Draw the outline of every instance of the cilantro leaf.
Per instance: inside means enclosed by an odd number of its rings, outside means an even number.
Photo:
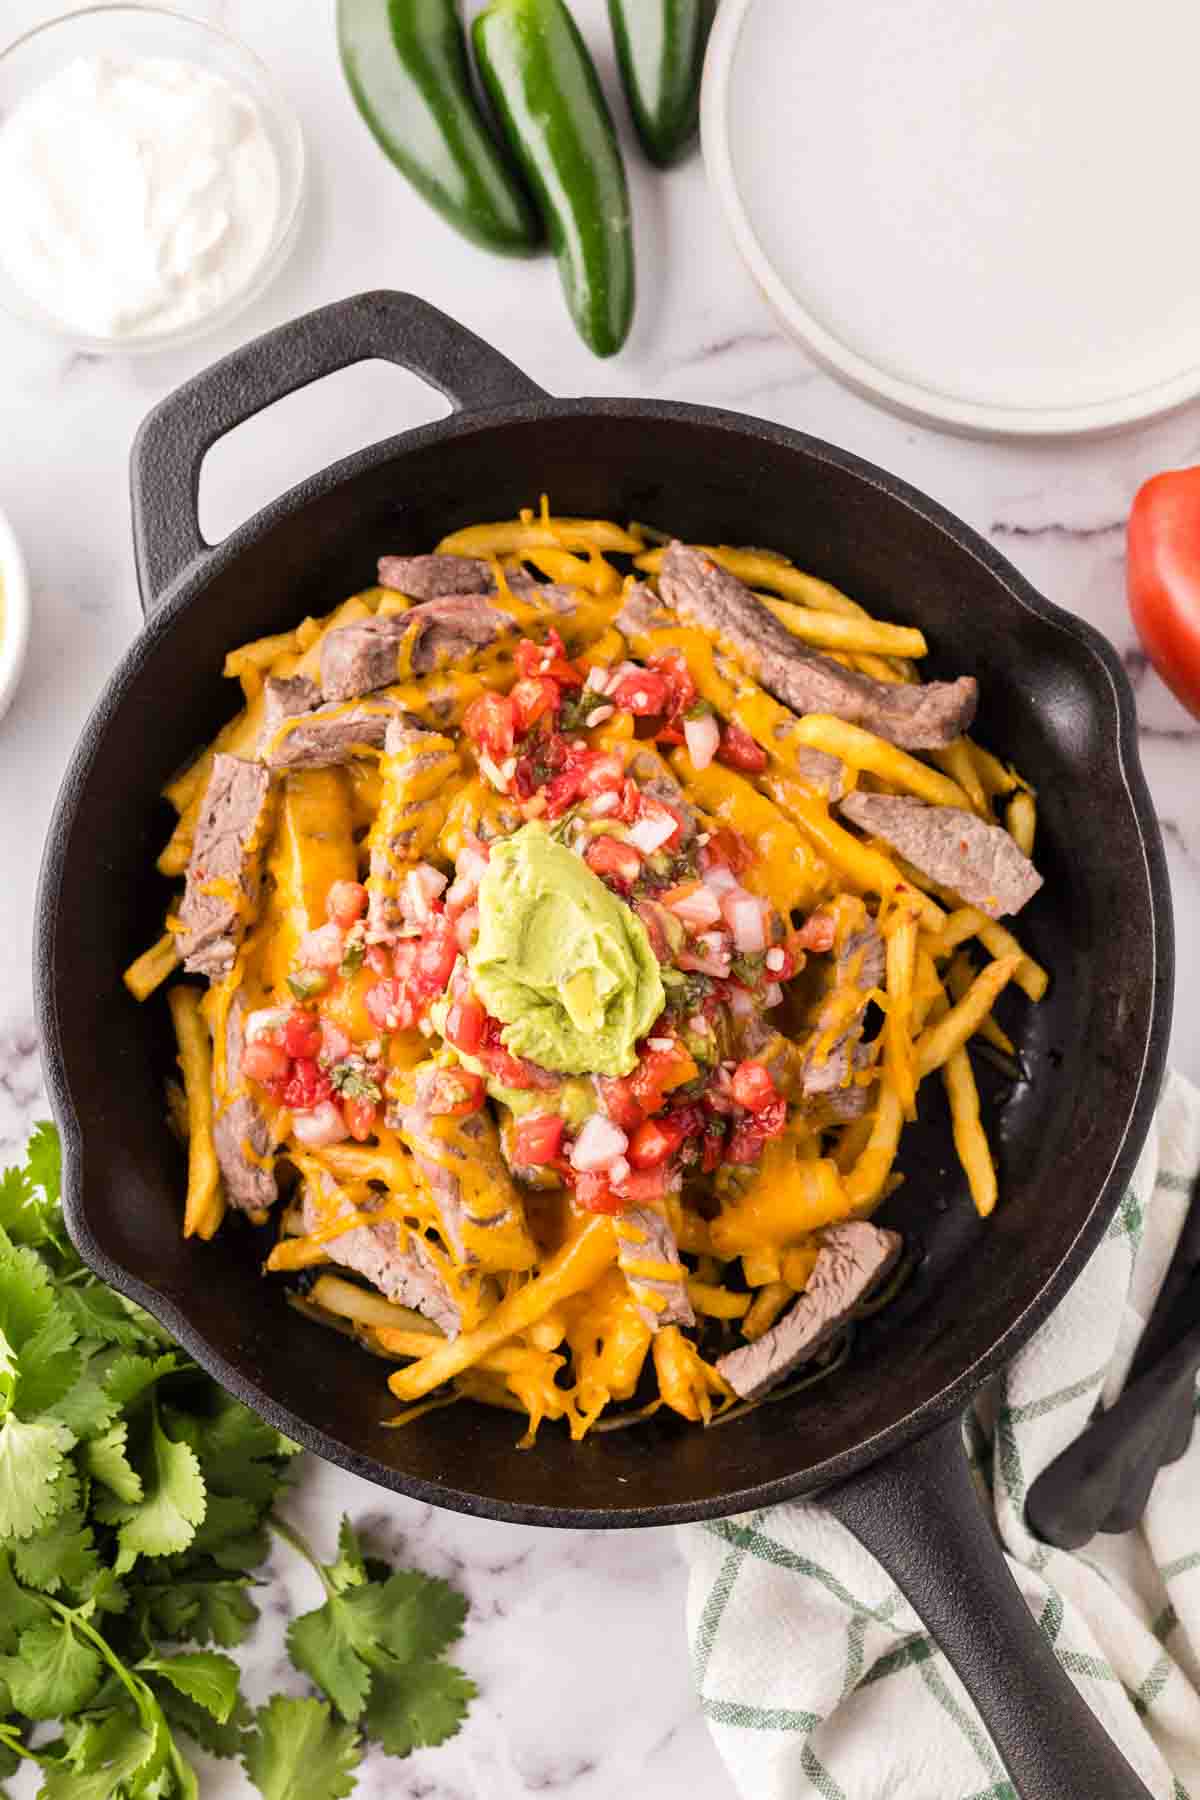
[[[48,1611],[47,1605],[39,1596],[28,1593],[14,1578],[9,1552],[0,1549],[0,1653],[9,1654],[15,1651],[20,1633],[31,1625],[45,1618]]]
[[[82,1354],[75,1346],[77,1333],[69,1317],[56,1306],[24,1345],[19,1357],[19,1380],[16,1401],[19,1410],[28,1418],[44,1412],[58,1403],[76,1383],[82,1371]]]
[[[81,1338],[131,1349],[163,1346],[171,1341],[147,1312],[96,1282],[83,1286],[71,1286],[59,1290],[58,1302],[71,1318]]]
[[[13,1352],[19,1353],[50,1316],[55,1305],[48,1267],[33,1249],[13,1244],[5,1238],[0,1238],[0,1328]]]
[[[0,1657],[0,1678],[7,1683],[14,1708],[32,1720],[48,1720],[76,1712],[90,1701],[99,1685],[104,1668],[99,1653],[77,1635],[69,1618],[58,1617],[33,1624],[20,1634],[16,1654]]]
[[[69,1756],[46,1766],[38,1800],[110,1800],[141,1774],[153,1766],[158,1747],[155,1738],[125,1710],[110,1710],[101,1720],[87,1720],[73,1742]],[[146,1792],[139,1783],[139,1792]]]
[[[82,1509],[76,1505],[67,1505],[46,1529],[16,1544],[13,1549],[13,1561],[16,1573],[25,1586],[56,1594],[64,1587],[70,1590],[84,1589],[99,1574],[100,1564],[91,1527],[86,1523]]]
[[[57,1208],[61,1193],[61,1144],[57,1130],[51,1121],[41,1120],[36,1123],[26,1147],[26,1174],[32,1187],[41,1190],[47,1208]]]
[[[228,1721],[238,1700],[239,1674],[237,1664],[225,1654],[213,1651],[181,1652],[171,1657],[148,1656],[135,1665],[139,1672],[157,1674],[179,1692],[203,1708],[221,1725]]]
[[[114,1352],[105,1349],[88,1354],[86,1350],[79,1375],[67,1392],[49,1409],[51,1415],[65,1425],[77,1439],[85,1439],[102,1434],[108,1429],[120,1410],[120,1403],[106,1388],[106,1374],[113,1360]]]
[[[189,1445],[170,1439],[161,1427],[156,1409],[152,1409],[147,1451],[138,1470],[143,1485],[143,1500],[116,1508],[113,1522],[120,1517],[119,1553],[114,1567],[118,1576],[131,1569],[140,1555],[159,1557],[180,1551],[188,1547],[205,1512],[206,1496],[197,1458]]]
[[[243,1755],[245,1770],[265,1800],[293,1800],[302,1793],[306,1800],[344,1800],[353,1790],[361,1753],[353,1726],[334,1722],[328,1705],[317,1700],[276,1697],[255,1713],[256,1728]]]
[[[42,1212],[24,1170],[17,1167],[9,1167],[0,1174],[0,1227],[15,1243],[32,1245],[43,1241],[45,1234]]]
[[[367,1590],[378,1596],[372,1607],[372,1620],[380,1646],[402,1663],[435,1658],[460,1637],[468,1605],[463,1595],[444,1580],[413,1570],[398,1570],[382,1586]],[[352,1605],[358,1601],[357,1594],[348,1597]]]
[[[178,1356],[170,1353],[153,1358],[123,1352],[113,1359],[106,1370],[105,1381],[106,1392],[119,1408],[127,1408],[142,1394],[155,1385],[162,1377],[175,1371],[180,1367]]]
[[[24,1422],[11,1413],[0,1426],[0,1537],[28,1538],[51,1521],[62,1502],[56,1486],[63,1459],[75,1441],[71,1433],[57,1421]]]
[[[403,1758],[415,1748],[435,1746],[456,1734],[461,1727],[470,1701],[477,1692],[476,1684],[454,1665],[439,1660],[400,1664],[387,1660],[376,1664],[364,1724],[368,1736],[378,1741],[388,1753]]]
[[[205,1580],[197,1579],[145,1586],[136,1591],[136,1598],[146,1626],[167,1639],[202,1643],[214,1642],[228,1649],[241,1643],[258,1616],[258,1610],[248,1593],[246,1579]]]
[[[338,1558],[334,1563],[326,1566],[326,1573],[334,1588],[340,1592],[348,1587],[362,1585],[367,1579],[363,1550],[348,1515],[343,1515],[339,1525],[338,1542]]]
[[[374,1649],[374,1635],[369,1625],[362,1624],[342,1597],[333,1595],[321,1607],[292,1620],[285,1637],[291,1661],[325,1691],[345,1720],[356,1721],[364,1709],[371,1683],[371,1672],[363,1657]]]
[[[130,1504],[140,1502],[144,1497],[141,1478],[129,1462],[127,1454],[128,1425],[121,1419],[101,1435],[91,1439],[82,1446],[81,1459],[84,1470],[111,1490],[118,1500]]]
[[[245,1732],[253,1717],[240,1692],[236,1695],[229,1717],[221,1724],[202,1706],[177,1689],[151,1675],[150,1680],[163,1711],[171,1725],[182,1730],[211,1755],[221,1758],[231,1758],[240,1755],[245,1745]]]

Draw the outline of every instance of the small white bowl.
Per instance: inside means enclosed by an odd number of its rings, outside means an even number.
[[[130,2],[96,5],[54,19],[28,32],[0,52],[0,120],[28,94],[73,60],[114,54],[163,58],[196,63],[254,100],[277,157],[280,181],[280,207],[271,243],[247,281],[220,306],[185,325],[162,331],[99,337],[80,332],[39,305],[0,266],[0,308],[82,353],[142,355],[190,343],[225,325],[259,297],[284,264],[296,240],[306,188],[305,148],[299,121],[263,62],[227,32],[182,13]]]
[[[4,514],[0,511],[0,718],[7,711],[18,686],[27,653],[31,613],[31,599],[25,562],[15,535]]]

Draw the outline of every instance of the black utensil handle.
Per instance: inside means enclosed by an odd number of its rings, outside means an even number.
[[[371,358],[383,358],[412,371],[443,393],[457,410],[482,410],[544,397],[544,390],[490,345],[434,307],[412,294],[380,290],[338,301],[289,322],[247,343],[175,390],[148,415],[136,436],[131,457],[132,510],[137,573],[144,614],[151,614],[183,574],[212,552],[200,532],[197,507],[200,469],[206,452],[227,432],[285,396],[340,369]]]
[[[956,1418],[836,1487],[822,1492],[821,1500],[881,1563],[910,1601],[964,1683],[1023,1800],[1151,1800],[1151,1796],[1071,1683],[1013,1580],[975,1488],[962,1446],[960,1421]]]

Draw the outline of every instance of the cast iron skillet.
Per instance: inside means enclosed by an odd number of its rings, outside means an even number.
[[[133,520],[146,625],[107,686],[71,760],[51,826],[39,895],[36,954],[40,1018],[51,1097],[64,1142],[67,1223],[81,1253],[106,1281],[145,1304],[228,1389],[314,1451],[386,1487],[464,1512],[549,1526],[655,1526],[755,1509],[816,1492],[881,1560],[917,1607],[969,1687],[1023,1796],[1063,1800],[1146,1794],[1069,1685],[1006,1572],[972,1487],[959,1442],[961,1410],[1060,1298],[1106,1230],[1148,1129],[1164,1063],[1173,961],[1170,904],[1161,844],[1137,759],[1132,698],[1115,654],[1091,629],[1044,601],[982,539],[904,483],[829,445],[779,426],[699,406],[630,400],[555,400],[471,333],[412,296],[374,292],[321,309],[239,350],[156,407],[133,449]],[[343,1339],[305,1323],[258,1274],[259,1247],[236,1225],[206,1247],[179,1238],[184,1160],[164,1125],[161,1084],[172,1055],[165,1005],[133,1006],[121,988],[121,968],[160,931],[165,891],[152,866],[170,823],[160,784],[234,709],[221,660],[234,643],[280,629],[370,583],[379,552],[420,550],[469,520],[510,515],[548,487],[560,511],[658,521],[688,538],[773,545],[886,615],[920,624],[935,650],[930,672],[980,677],[980,739],[1014,757],[1038,787],[1044,891],[1021,919],[1026,943],[1055,973],[1042,1007],[1012,1006],[1029,1075],[998,1116],[1003,1202],[982,1227],[964,1194],[935,1095],[903,1152],[907,1179],[884,1213],[926,1253],[902,1301],[862,1333],[853,1362],[826,1384],[711,1433],[661,1420],[573,1445],[553,1427],[520,1454],[509,1415],[466,1406],[434,1412],[399,1433],[382,1428],[387,1402],[378,1369]],[[414,370],[451,399],[450,418],[366,449],[297,487],[214,548],[201,539],[195,506],[201,458],[220,436],[273,401],[335,369],[380,357]]]

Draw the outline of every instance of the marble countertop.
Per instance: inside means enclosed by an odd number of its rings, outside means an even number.
[[[0,497],[29,557],[36,615],[23,688],[0,728],[0,1160],[11,1160],[43,1103],[31,998],[30,933],[39,846],[67,753],[109,670],[140,624],[127,512],[126,457],[140,417],[165,392],[237,343],[309,307],[370,287],[410,288],[451,312],[560,394],[639,394],[719,404],[802,428],[847,447],[923,487],[981,531],[1047,595],[1099,626],[1118,646],[1137,690],[1143,760],[1164,831],[1178,918],[1178,980],[1173,1061],[1200,1080],[1200,1013],[1190,1001],[1200,983],[1200,727],[1173,700],[1140,654],[1123,600],[1123,522],[1136,485],[1160,466],[1200,460],[1200,404],[1137,432],[1090,444],[1017,448],[962,441],[895,419],[840,388],[782,334],[729,246],[697,157],[665,178],[651,173],[630,147],[641,286],[637,322],[626,352],[608,364],[593,360],[573,335],[549,260],[515,265],[472,250],[422,206],[376,151],[344,91],[335,56],[332,0],[297,8],[288,0],[190,0],[189,10],[237,32],[268,60],[299,110],[312,157],[310,202],[297,251],[275,286],[227,333],[180,352],[147,359],[75,355],[0,320]],[[467,1729],[444,1750],[372,1762],[357,1791],[369,1800],[514,1800],[534,1793],[611,1800],[633,1789],[648,1800],[730,1800],[733,1793],[690,1691],[683,1627],[683,1572],[664,1533],[566,1534],[512,1528],[431,1511],[310,1461],[294,1510],[328,1546],[341,1509],[374,1527],[386,1548],[463,1583],[473,1606],[462,1658],[482,1688]],[[441,415],[443,402],[405,373],[375,363],[333,378],[244,427],[210,454],[202,482],[202,525],[214,541],[284,487],[355,447]],[[316,1600],[288,1552],[246,1660],[256,1700],[286,1679],[280,1634],[288,1606],[302,1611]],[[615,93],[603,0],[577,0],[575,8]],[[50,0],[5,0],[5,36],[52,15]],[[211,1764],[203,1788],[215,1800],[249,1792],[239,1773]]]

